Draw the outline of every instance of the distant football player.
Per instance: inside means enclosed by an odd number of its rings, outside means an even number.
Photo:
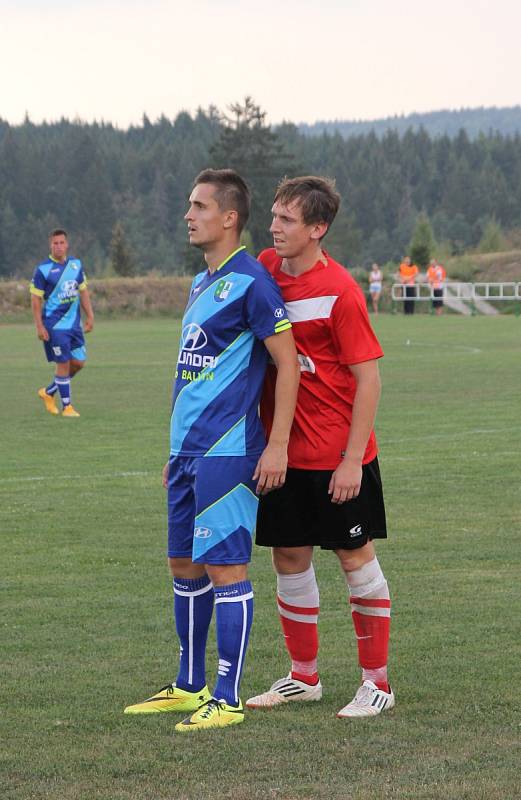
[[[86,351],[81,320],[80,305],[85,314],[85,333],[91,332],[94,324],[94,316],[83,268],[80,259],[68,257],[68,236],[64,229],[54,229],[49,236],[49,258],[36,267],[30,287],[32,311],[38,338],[43,342],[47,361],[55,363],[55,374],[47,387],[39,389],[38,394],[48,412],[55,415],[59,413],[55,398],[60,395],[63,417],[80,417],[79,413],[72,407],[70,384],[72,377],[83,368],[86,358]]]
[[[246,702],[250,708],[272,708],[291,701],[320,701],[323,692],[317,666],[319,593],[312,560],[314,546],[335,552],[345,576],[363,678],[353,700],[338,711],[338,717],[370,717],[393,707],[395,700],[387,675],[390,604],[388,585],[377,558],[372,540],[386,537],[386,520],[373,426],[380,394],[378,360],[383,354],[369,321],[363,293],[346,269],[332,259],[321,244],[336,215],[341,200],[331,180],[312,176],[283,180],[277,191],[272,209],[273,247],[258,256],[279,284],[293,329],[301,370],[301,381],[288,451],[288,472],[284,487],[261,498],[257,526],[256,544],[271,547],[277,579],[277,604],[285,642],[292,663],[289,675],[274,682],[270,689]],[[268,433],[272,427],[275,371],[269,368],[261,411]]]
[[[186,216],[190,243],[203,251],[207,268],[194,278],[183,319],[175,377],[169,460],[162,477],[168,493],[168,558],[173,579],[175,624],[180,643],[180,661],[176,680],[145,701],[126,708],[125,713],[182,712],[190,714],[174,728],[182,733],[234,725],[245,720],[239,690],[253,614],[253,591],[247,572],[260,494],[283,485],[287,464],[287,448],[299,381],[297,355],[287,315],[277,284],[263,267],[240,244],[240,236],[249,215],[250,193],[243,179],[234,171],[207,169],[195,179]],[[267,445],[258,410],[269,355],[277,367],[273,424]],[[206,640],[214,606],[216,615],[218,674],[211,694],[207,686],[205,666]]]

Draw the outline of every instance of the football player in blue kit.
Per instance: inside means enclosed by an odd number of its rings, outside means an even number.
[[[59,393],[62,404],[62,415],[66,417],[80,417],[71,404],[70,379],[84,366],[86,352],[81,320],[80,305],[85,314],[85,333],[93,330],[94,316],[81,260],[68,257],[68,236],[64,229],[54,229],[49,236],[50,255],[47,260],[37,266],[30,287],[32,311],[38,337],[43,342],[47,360],[56,364],[55,375],[48,387],[39,389],[38,394],[48,412],[54,415],[59,413],[55,397]]]
[[[190,714],[174,728],[181,733],[242,723],[244,715],[239,688],[253,615],[253,593],[246,569],[250,559],[259,495],[284,484],[287,464],[287,448],[299,381],[299,371],[291,327],[277,284],[263,267],[240,246],[240,236],[249,216],[250,196],[244,180],[234,171],[207,169],[196,178],[186,214],[190,243],[203,251],[207,269],[194,277],[183,321],[175,378],[169,457],[162,477],[168,493],[168,558],[173,579],[175,624],[180,642],[180,662],[176,680],[145,701],[125,708],[125,714],[176,711]],[[275,418],[267,445],[257,411],[269,356],[276,363],[277,371]],[[212,694],[207,687],[205,669],[206,640],[215,605],[219,673]]]

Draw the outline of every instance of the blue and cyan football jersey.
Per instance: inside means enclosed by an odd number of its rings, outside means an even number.
[[[30,287],[30,293],[42,298],[44,302],[42,314],[42,320],[47,330],[81,330],[79,293],[88,286],[80,259],[69,258],[63,265],[50,257],[39,265],[35,270]]]
[[[200,456],[234,456],[261,453],[266,443],[258,414],[258,406],[269,355],[262,340],[291,327],[278,287],[267,271],[241,247],[214,272],[205,271],[194,278],[183,320],[179,353],[175,376],[174,397],[171,424],[171,455]]]

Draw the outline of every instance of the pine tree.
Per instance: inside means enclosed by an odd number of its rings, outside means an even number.
[[[250,221],[248,227],[254,246],[258,250],[271,244],[269,229],[271,219],[270,210],[277,183],[292,169],[293,158],[288,154],[278,136],[265,121],[266,115],[251,97],[246,97],[243,103],[235,103],[230,108],[231,116],[223,115],[221,119],[223,127],[219,138],[210,151],[213,166],[217,168],[229,167],[235,169],[245,180],[250,188],[252,196]]]
[[[435,244],[431,225],[428,217],[423,211],[417,218],[416,225],[409,248],[412,261],[425,270],[432,256]]]
[[[126,242],[122,226],[118,221],[115,225],[112,232],[112,239],[110,245],[111,261],[114,271],[121,276],[131,276],[135,274],[135,264]]]
[[[501,227],[494,218],[487,221],[480,241],[478,247],[479,252],[486,253],[499,252],[504,249],[505,245],[503,234]]]

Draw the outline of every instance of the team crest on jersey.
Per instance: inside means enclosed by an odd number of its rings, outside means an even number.
[[[221,279],[217,284],[214,295],[214,299],[218,302],[222,302],[228,298],[230,291],[233,285],[233,282]]]

